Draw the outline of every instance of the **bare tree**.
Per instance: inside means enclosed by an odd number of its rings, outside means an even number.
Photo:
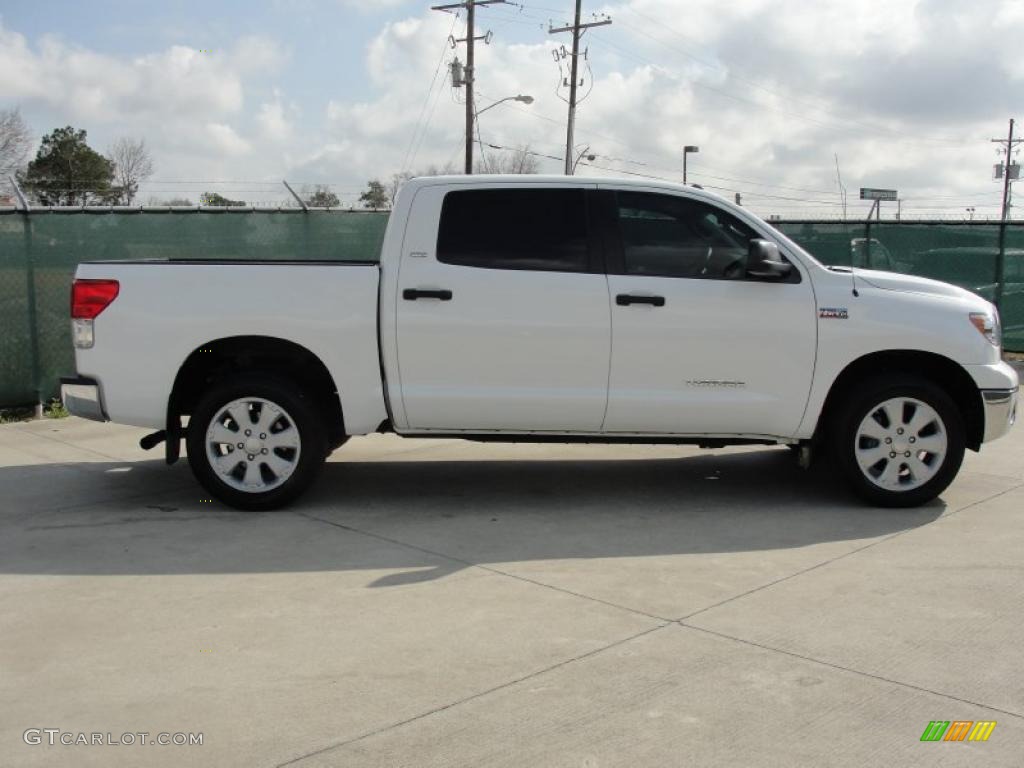
[[[477,173],[502,174],[536,174],[539,169],[539,160],[536,153],[532,152],[529,145],[522,145],[510,151],[492,151],[481,158],[477,166]]]
[[[0,110],[0,187],[6,187],[9,183],[8,177],[21,170],[25,165],[31,145],[31,135],[28,127],[21,116],[18,108]]]
[[[413,178],[434,176],[451,175],[455,175],[460,173],[453,163],[449,162],[442,166],[432,165],[414,172],[406,171],[392,175],[389,187],[389,192],[391,204],[393,205],[399,190],[405,183]]]
[[[416,177],[431,176],[456,175],[461,174],[455,164],[449,161],[442,166],[431,165],[424,169],[415,173]]]
[[[391,205],[393,207],[399,190],[405,183],[414,177],[413,173],[405,170],[404,172],[393,174],[391,178],[391,182],[389,186],[389,193]]]
[[[108,151],[108,159],[114,166],[115,184],[119,191],[123,204],[130,205],[138,192],[139,184],[153,174],[154,168],[151,154],[142,139],[120,138],[113,143]]]

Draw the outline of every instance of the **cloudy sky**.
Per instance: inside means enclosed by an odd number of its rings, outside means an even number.
[[[584,15],[607,14],[614,22],[584,35],[587,57],[576,141],[596,157],[584,175],[639,174],[679,180],[682,145],[697,144],[701,152],[690,156],[690,179],[730,196],[739,190],[745,204],[760,214],[840,216],[836,155],[849,198],[850,215],[863,215],[868,207],[856,199],[859,186],[899,188],[905,214],[959,216],[971,205],[979,215],[997,215],[1001,189],[991,178],[997,150],[988,139],[1006,134],[1008,118],[1024,107],[1024,0],[629,0],[607,3],[585,0]],[[143,201],[214,190],[254,202],[283,202],[282,178],[300,185],[327,183],[348,203],[369,180],[451,163],[462,166],[463,96],[447,81],[445,64],[458,54],[445,40],[464,35],[464,16],[435,12],[416,0],[270,0],[141,3],[94,0],[88,3],[54,1],[0,4],[0,107],[19,106],[37,138],[65,123],[88,130],[90,144],[103,151],[117,136],[143,137],[153,150],[157,172],[142,192]],[[544,172],[559,173],[564,150],[565,92],[552,50],[571,41],[546,30],[569,19],[571,0],[527,0],[477,10],[479,32],[493,31],[492,44],[478,48],[478,98],[481,108],[507,95],[532,94],[534,104],[501,104],[479,118],[483,142],[503,147],[530,146]]]

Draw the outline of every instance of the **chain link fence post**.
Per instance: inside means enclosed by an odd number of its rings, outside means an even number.
[[[32,387],[35,399],[35,417],[39,419],[43,418],[43,400],[41,384],[40,350],[39,345],[34,260],[32,252],[32,234],[29,203],[14,176],[9,176],[10,183],[18,200],[22,215],[24,234],[27,316],[30,346]]]
[[[1007,222],[1004,218],[1000,223],[998,243],[998,248],[996,256],[995,271],[995,285],[994,289],[993,302],[998,310],[1002,313],[1003,296],[1003,292],[1005,277],[1005,265]]]

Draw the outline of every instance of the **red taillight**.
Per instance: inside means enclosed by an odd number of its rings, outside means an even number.
[[[117,296],[119,292],[119,283],[115,280],[99,280],[77,279],[73,282],[71,297],[71,319],[92,319],[98,316]]]

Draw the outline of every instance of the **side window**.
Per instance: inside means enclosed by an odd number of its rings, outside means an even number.
[[[442,207],[436,256],[440,262],[481,268],[580,272],[588,270],[588,234],[585,189],[540,189],[455,190],[446,194]]]
[[[675,196],[638,192],[618,192],[618,218],[623,247],[624,266],[626,274],[713,279],[743,279],[746,274],[746,266],[750,241],[760,236],[747,226],[724,211],[704,202]]]

